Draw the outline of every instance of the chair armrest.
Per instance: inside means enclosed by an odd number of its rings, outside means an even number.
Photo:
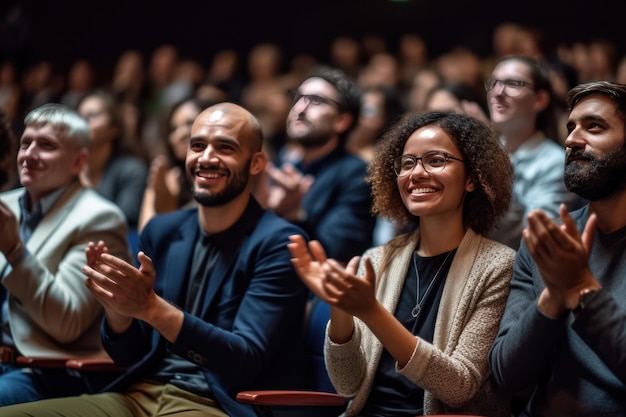
[[[260,390],[258,391],[243,391],[238,393],[236,398],[238,402],[254,405],[261,405],[300,406],[343,406],[348,402],[346,398],[338,394],[322,392],[310,391],[276,390]]]
[[[84,372],[116,372],[123,371],[125,368],[115,364],[111,359],[93,359],[73,358],[67,360],[64,365],[67,369],[74,370]]]
[[[60,358],[38,357],[30,357],[18,356],[16,359],[16,364],[20,366],[36,367],[43,368],[65,368],[66,358]]]

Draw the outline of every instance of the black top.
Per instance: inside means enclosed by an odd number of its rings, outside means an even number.
[[[437,314],[447,275],[456,249],[451,252],[447,252],[431,257],[424,257],[414,254],[414,259],[409,268],[394,316],[409,330],[415,335],[432,344]],[[361,417],[411,417],[423,414],[423,404],[424,390],[407,379],[396,371],[396,360],[384,349],[374,380],[372,389],[367,403],[359,415]],[[415,319],[411,313],[416,304],[417,280],[415,264],[419,271],[420,312]],[[432,281],[437,275],[436,280]]]

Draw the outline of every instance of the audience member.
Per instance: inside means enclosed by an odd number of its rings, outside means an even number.
[[[145,146],[142,136],[142,131],[146,115],[146,109],[149,91],[146,71],[144,67],[144,56],[139,50],[132,49],[125,51],[119,56],[114,68],[111,83],[107,88],[114,96],[118,104],[122,118],[124,128],[123,135],[130,143]]]
[[[5,117],[13,128],[20,126],[23,120],[21,112],[22,100],[22,88],[18,80],[19,74],[16,62],[10,60],[6,60],[0,63],[0,109],[5,113]],[[21,132],[21,125],[19,130]]]
[[[4,255],[0,261],[0,285],[1,323],[0,406],[60,396],[79,394],[87,389],[78,378],[71,376],[63,369],[34,369],[17,367],[14,361],[17,356],[107,358],[99,337],[99,329],[103,308],[85,285],[85,278],[81,270],[85,261],[85,247],[92,240],[106,239],[109,253],[125,260],[131,259],[126,240],[127,226],[122,212],[114,205],[80,183],[79,176],[88,160],[89,130],[87,122],[71,109],[57,104],[47,104],[31,111],[25,118],[25,129],[21,137],[17,159],[20,181],[23,187],[0,194],[0,229],[3,237],[0,243],[0,250]]]
[[[241,390],[291,386],[288,377],[298,365],[290,360],[296,352],[306,301],[306,289],[295,274],[286,245],[289,236],[303,231],[269,211],[264,211],[251,195],[250,178],[262,172],[266,159],[262,152],[262,130],[254,116],[239,106],[222,102],[207,109],[195,119],[185,166],[199,207],[174,212],[153,218],[142,231],[139,270],[106,252],[106,242],[92,243],[87,250],[87,286],[106,308],[102,334],[105,347],[117,364],[132,367],[103,393],[41,402],[0,410],[0,416],[43,414],[72,415],[121,417],[163,415],[251,417],[255,415],[251,406],[236,402],[235,395]]]
[[[495,388],[487,357],[507,299],[514,257],[513,249],[486,238],[497,218],[505,212],[511,197],[513,168],[495,133],[483,123],[465,115],[438,112],[412,116],[399,122],[384,135],[369,169],[374,198],[374,212],[401,222],[412,230],[385,244],[366,251],[362,258],[353,257],[345,269],[333,259],[327,259],[323,246],[312,240],[308,247],[301,236],[292,236],[289,246],[297,272],[315,294],[331,305],[324,350],[326,364],[332,383],[339,393],[352,398],[345,415],[372,416],[407,416],[454,413],[509,417],[509,400]]]
[[[373,158],[378,140],[386,130],[404,114],[404,108],[401,96],[394,87],[374,86],[363,90],[361,97],[361,107],[358,119],[355,127],[350,134],[346,144],[347,149],[352,153],[359,156],[369,164]],[[373,239],[373,245],[379,245],[385,243],[390,239],[397,235],[398,231],[395,222],[377,216]]]
[[[491,237],[516,249],[519,247],[523,228],[526,226],[526,217],[534,208],[540,208],[553,218],[558,217],[560,203],[564,203],[570,208],[578,207],[582,204],[575,194],[568,191],[563,181],[563,171],[565,160],[564,150],[557,142],[554,114],[551,110],[552,93],[548,77],[537,61],[529,57],[518,55],[504,57],[495,67],[490,77],[485,83],[491,120],[508,150],[515,169],[515,177],[512,202],[507,214],[498,225]]]
[[[443,81],[441,76],[435,68],[429,66],[421,69],[416,73],[412,81],[410,88],[406,93],[406,102],[407,112],[410,114],[420,114],[427,111],[426,106],[426,99],[429,93],[432,89]]]
[[[407,33],[400,36],[398,43],[398,59],[399,87],[401,90],[410,88],[413,78],[418,71],[428,66],[430,62],[429,49],[425,40],[420,36],[414,33]]]
[[[331,41],[329,51],[329,57],[328,61],[329,65],[342,71],[355,82],[357,80],[363,64],[363,52],[359,43],[354,37],[343,35],[335,38]]]
[[[204,84],[208,84],[212,85],[226,93],[227,97],[226,101],[235,102],[240,102],[240,100],[244,84],[240,71],[240,67],[239,56],[236,50],[232,49],[224,49],[217,52],[213,57],[209,66]]]
[[[67,76],[67,84],[64,92],[61,96],[59,102],[64,105],[76,110],[80,101],[89,93],[95,89],[97,84],[96,75],[96,71],[92,63],[85,59],[78,59],[71,64]]]
[[[448,81],[441,83],[430,90],[426,98],[425,106],[428,111],[444,111],[460,113],[464,113],[488,124],[490,123],[489,118],[489,109],[484,95],[473,88],[463,83]]]
[[[148,171],[147,162],[126,145],[125,139],[122,135],[123,131],[121,116],[114,97],[105,91],[94,91],[85,97],[80,103],[78,109],[79,113],[88,121],[91,134],[89,161],[84,174],[84,179],[102,195],[120,207],[125,215],[131,232],[137,229],[143,194],[145,190]]]
[[[520,416],[572,417],[583,416],[620,416],[626,409],[626,371],[623,342],[626,336],[626,259],[623,255],[626,237],[626,85],[602,81],[579,85],[571,90],[567,101],[571,109],[567,125],[569,134],[565,142],[567,158],[563,177],[568,189],[590,202],[570,214],[562,204],[558,223],[540,209],[534,210],[528,215],[528,222],[515,263],[510,295],[490,359],[496,380],[503,388],[512,393],[530,389],[533,395]]]
[[[286,124],[289,139],[303,148],[302,159],[297,164],[269,165],[267,170],[271,181],[267,206],[283,217],[302,226],[313,237],[321,241],[332,257],[344,262],[372,245],[375,217],[370,214],[371,202],[370,188],[365,181],[367,163],[357,156],[349,153],[345,147],[345,142],[358,117],[359,109],[359,96],[357,87],[344,73],[336,69],[322,68],[303,81],[295,91]]]
[[[368,162],[372,160],[375,148],[375,144],[387,128],[404,114],[405,111],[401,97],[396,88],[378,85],[363,89],[360,98],[360,112],[355,127],[350,133],[346,143],[347,149]]]
[[[165,145],[167,154],[156,156],[151,162],[147,184],[143,197],[138,227],[139,232],[154,215],[173,211],[194,203],[189,182],[185,173],[185,160],[191,134],[191,128],[195,119],[207,106],[202,102],[193,97],[182,100],[172,107],[166,119],[166,125],[163,130],[168,132]]]
[[[162,153],[163,149],[160,146],[164,132],[161,131],[162,120],[169,107],[173,101],[168,102],[168,88],[173,82],[177,66],[180,61],[180,52],[178,46],[170,43],[165,43],[156,47],[153,51],[148,62],[147,72],[146,70],[148,90],[146,103],[143,110],[143,122],[140,136],[148,152],[148,158],[151,159],[155,156]]]
[[[17,168],[15,156],[17,147],[17,140],[4,110],[0,107],[0,192],[10,190],[19,186],[17,174]]]

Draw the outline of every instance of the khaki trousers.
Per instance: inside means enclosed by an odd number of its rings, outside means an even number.
[[[199,396],[169,384],[152,383],[144,381],[136,384],[123,393],[111,392],[45,400],[11,406],[0,407],[0,417],[36,416],[41,417],[144,417],[166,416],[195,417],[229,417],[224,411],[219,408],[214,400]]]

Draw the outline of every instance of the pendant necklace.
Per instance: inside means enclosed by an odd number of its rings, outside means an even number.
[[[416,296],[416,303],[411,311],[411,315],[413,318],[417,318],[421,312],[422,304],[428,295],[434,283],[437,279],[439,274],[449,258],[453,251],[450,251],[447,255],[429,284],[424,294],[421,299],[419,299],[420,287],[420,278],[416,260],[416,252],[414,252],[413,261],[416,274],[416,287],[417,291]]]

